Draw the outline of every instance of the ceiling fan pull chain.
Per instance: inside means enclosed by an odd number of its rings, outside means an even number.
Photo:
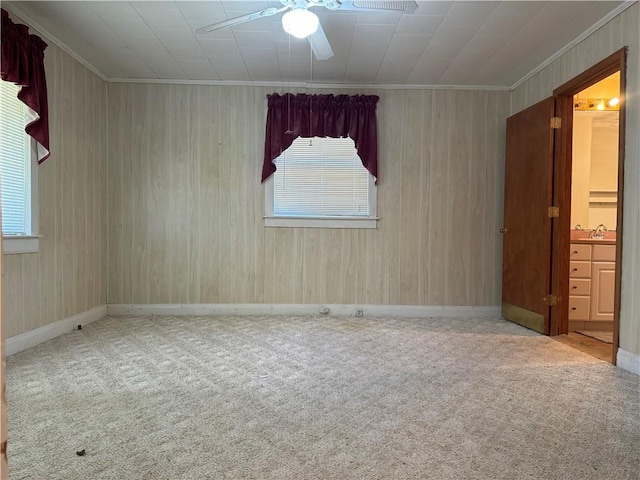
[[[291,98],[292,94],[291,91],[287,93],[287,101],[288,117],[287,124],[288,122],[288,127],[284,134],[292,135],[293,133],[291,122]],[[289,34],[288,43],[288,48],[289,52],[288,53],[288,75],[291,80],[291,37]],[[288,90],[292,90],[291,86]]]

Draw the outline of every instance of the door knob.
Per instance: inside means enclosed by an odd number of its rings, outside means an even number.
[[[508,229],[504,227],[500,228],[499,232],[503,234],[504,234],[508,233]]]

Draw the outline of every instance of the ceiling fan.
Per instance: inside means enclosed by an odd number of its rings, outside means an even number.
[[[280,0],[283,6],[279,8],[272,7],[198,28],[196,34],[205,34],[219,29],[286,12],[282,18],[283,29],[288,33],[298,38],[307,38],[317,60],[325,60],[333,57],[333,51],[316,15],[308,9],[315,7],[323,7],[331,11],[372,11],[377,12],[386,11],[412,14],[418,6],[416,2],[412,0],[407,1],[391,0],[385,1],[333,0]]]

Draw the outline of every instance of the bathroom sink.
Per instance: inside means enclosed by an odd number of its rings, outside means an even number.
[[[571,230],[571,234],[570,236],[571,240],[577,240],[602,241],[616,241],[616,231],[607,231],[593,235],[590,231],[586,230]]]

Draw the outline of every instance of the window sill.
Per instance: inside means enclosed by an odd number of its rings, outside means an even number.
[[[377,229],[377,218],[349,217],[325,217],[321,218],[313,217],[276,217],[268,216],[264,218],[264,227],[271,227],[308,228],[339,228],[362,229]]]
[[[18,254],[37,253],[39,250],[39,237],[35,236],[2,236],[2,254]]]

